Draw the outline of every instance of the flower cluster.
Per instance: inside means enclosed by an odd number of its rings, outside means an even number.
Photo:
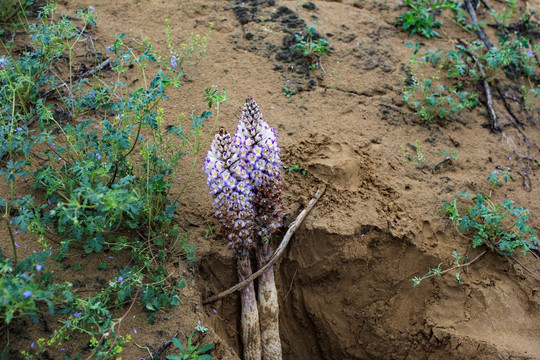
[[[207,176],[207,183],[214,198],[213,203],[216,217],[220,220],[222,232],[228,242],[228,247],[242,253],[253,245],[253,239],[256,234],[265,243],[269,238],[282,224],[283,215],[281,195],[282,187],[280,151],[275,130],[264,120],[257,104],[252,98],[248,96],[234,138],[233,138],[222,128],[215,138],[205,161],[204,170]]]
[[[276,132],[264,119],[258,105],[252,97],[248,96],[237,128],[236,137],[237,143],[244,143],[247,154],[245,168],[252,171],[252,185],[254,189],[254,203],[257,234],[264,242],[282,225],[283,215],[281,193],[283,189],[282,180],[280,171],[282,166]]]
[[[203,168],[207,176],[207,183],[214,197],[213,204],[216,218],[220,221],[222,233],[227,240],[227,247],[234,250],[240,254],[245,254],[253,244],[253,225],[254,211],[252,203],[253,196],[251,183],[247,172],[242,166],[242,162],[239,156],[239,149],[225,130],[221,128],[218,134],[216,134],[209,151]]]

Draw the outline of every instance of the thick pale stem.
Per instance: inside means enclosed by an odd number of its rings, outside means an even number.
[[[259,321],[259,316],[253,283],[252,281],[249,285],[241,290],[241,305],[242,309],[241,320],[241,327],[242,339],[244,347],[244,360],[261,360],[261,337]],[[238,268],[238,276],[240,281],[244,280],[252,274],[251,264],[248,255],[238,258],[237,266]]]
[[[259,278],[258,296],[260,312],[261,333],[262,343],[262,360],[282,360],[282,351],[279,330],[279,308],[277,292],[275,284],[273,266],[270,266]],[[264,265],[272,258],[272,251],[270,244],[258,245],[257,252],[257,260],[259,269]]]

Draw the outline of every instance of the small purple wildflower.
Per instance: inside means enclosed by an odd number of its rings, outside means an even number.
[[[79,312],[76,312],[72,314],[74,315],[72,316],[76,317],[78,317],[83,313]]]
[[[92,90],[88,93],[88,97],[91,99],[95,97],[95,92],[96,91]]]
[[[14,233],[14,235],[16,235],[20,232],[16,230],[12,233]]]
[[[59,349],[62,351],[66,351],[66,349],[64,348]],[[69,323],[66,324],[69,325]]]
[[[6,58],[3,56],[1,57],[0,58],[0,67],[3,68],[7,65],[8,65]]]
[[[178,65],[177,63],[178,59],[177,58],[173,56],[171,59],[171,68],[175,69]]]
[[[532,49],[528,51],[527,54],[528,57],[532,57],[534,54]]]
[[[30,290],[28,290],[23,293],[24,298],[28,298],[32,295]]]
[[[121,282],[125,279],[121,276],[119,276],[117,279],[118,282]]]
[[[65,325],[67,328],[70,324],[70,322],[68,321],[67,322],[66,320]]]
[[[101,155],[98,153],[96,153],[96,158],[97,156],[98,160],[101,160]]]
[[[33,341],[30,346],[31,349],[33,349],[35,345]]]
[[[426,61],[426,59],[423,55],[420,59],[424,62]]]
[[[109,256],[108,259],[110,259],[110,260],[115,258],[113,257],[115,256]]]
[[[41,271],[43,267],[41,264],[36,264],[35,268],[36,268],[37,271]]]
[[[15,246],[18,248],[21,246],[17,243],[15,243]]]
[[[90,12],[94,12],[95,10],[96,9],[92,6],[90,6],[89,9]]]
[[[212,311],[216,314],[217,314],[217,310],[216,309],[212,309]]]
[[[106,49],[106,51],[111,52],[113,51],[113,48],[111,46],[107,46]]]
[[[136,335],[137,334],[137,330],[134,328],[133,327],[133,331]]]

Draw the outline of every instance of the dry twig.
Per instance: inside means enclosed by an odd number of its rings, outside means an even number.
[[[493,108],[493,102],[490,88],[486,73],[482,65],[478,60],[474,53],[468,49],[468,45],[463,39],[458,39],[458,42],[464,47],[464,51],[471,57],[478,67],[478,68],[482,75],[482,80],[485,91],[486,97],[486,101],[490,116],[491,120],[491,127],[492,131],[500,131],[500,127],[498,122],[498,118]]]

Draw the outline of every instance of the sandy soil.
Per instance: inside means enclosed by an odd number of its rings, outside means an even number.
[[[402,101],[402,85],[411,50],[403,45],[416,39],[428,48],[450,49],[457,38],[476,39],[451,21],[448,14],[441,16],[442,38],[427,40],[402,34],[394,19],[406,9],[401,4],[384,1],[314,1],[314,9],[303,7],[301,1],[175,1],[155,0],[101,1],[59,1],[62,11],[94,6],[99,16],[94,35],[100,51],[113,42],[113,34],[126,33],[126,38],[148,37],[159,51],[167,52],[164,19],[170,19],[173,34],[178,42],[185,41],[191,32],[205,34],[211,21],[215,24],[207,53],[192,80],[170,95],[166,114],[204,110],[203,89],[213,84],[226,89],[231,100],[223,105],[220,125],[234,131],[239,112],[248,93],[256,99],[267,121],[277,129],[285,165],[301,164],[307,175],[296,172],[284,174],[287,225],[293,220],[323,183],[328,189],[293,238],[275,271],[280,301],[280,327],[285,359],[540,359],[540,282],[510,259],[491,253],[462,273],[463,283],[458,285],[452,275],[424,282],[414,289],[410,280],[442,262],[445,268],[453,265],[452,250],[474,257],[486,249],[471,249],[470,240],[459,235],[448,220],[438,212],[443,201],[450,201],[458,191],[491,194],[496,201],[508,198],[531,210],[531,222],[538,234],[540,206],[538,169],[532,168],[526,158],[539,160],[540,130],[537,123],[516,106],[514,110],[529,143],[512,124],[501,100],[496,97],[496,108],[504,125],[503,132],[493,133],[483,125],[489,120],[477,110],[460,114],[451,124],[426,126]],[[188,281],[181,307],[161,316],[177,315],[150,325],[141,321],[145,316],[139,311],[121,327],[134,338],[123,352],[123,359],[149,358],[148,352],[134,344],[155,349],[179,331],[181,337],[192,331],[197,320],[211,329],[197,340],[215,342],[214,359],[235,359],[241,352],[239,333],[239,296],[235,294],[205,307],[202,300],[237,283],[234,259],[217,234],[205,240],[202,229],[215,224],[203,172],[197,172],[182,200],[179,222],[185,230],[192,230],[198,258],[195,264],[171,264],[172,269],[180,267]],[[291,35],[316,22],[316,30],[330,42],[330,54],[322,59],[324,70],[308,70],[304,60],[294,55]],[[19,349],[26,349],[33,338],[48,330],[38,324],[17,333],[15,342]],[[493,188],[485,179],[496,168],[510,169],[516,181]],[[401,147],[411,150],[417,139],[422,148],[426,163],[405,162]],[[442,152],[458,150],[458,158],[432,174],[432,167],[445,158]],[[540,273],[540,259],[519,254],[515,257],[531,270]],[[297,91],[288,99],[283,94],[284,85]],[[482,20],[491,20],[483,7],[477,12]],[[87,274],[74,274],[80,281],[90,281]],[[286,229],[274,239],[277,245]],[[49,354],[59,360],[60,354]]]

